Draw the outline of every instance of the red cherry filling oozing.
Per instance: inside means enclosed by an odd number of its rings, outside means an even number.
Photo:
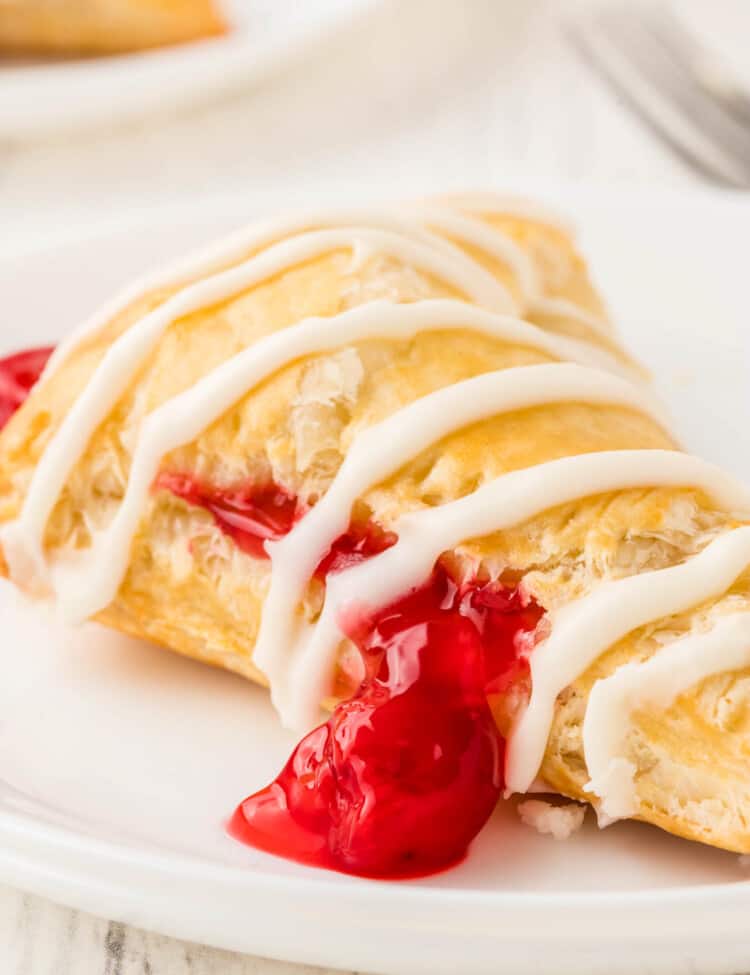
[[[518,659],[515,635],[535,626],[541,614],[536,606],[522,607],[517,593],[489,587],[458,588],[440,566],[426,586],[361,624],[352,633],[365,661],[368,675],[353,698],[339,705],[329,720],[303,739],[274,783],[242,802],[230,822],[229,833],[247,844],[300,862],[360,875],[392,879],[421,876],[442,870],[460,861],[497,804],[503,784],[503,743],[488,704],[486,687]]]
[[[211,513],[217,526],[232,539],[241,550],[257,558],[267,558],[264,544],[287,534],[306,509],[291,495],[281,487],[271,482],[230,489],[220,489],[202,484],[189,475],[163,472],[157,478],[153,488],[167,490],[192,504],[203,507]],[[372,522],[352,524],[348,532],[339,538],[317,568],[316,575],[323,578],[330,572],[338,571],[379,552],[393,544],[396,538]]]
[[[22,404],[41,374],[53,350],[53,347],[42,347],[19,352],[0,360],[0,430],[4,426],[13,414]]]
[[[391,879],[422,876],[442,870],[461,860],[497,802],[502,790],[504,744],[488,704],[522,679],[528,666],[520,651],[543,615],[539,606],[523,601],[518,589],[476,582],[458,586],[440,563],[427,584],[372,617],[348,620],[347,631],[362,655],[366,676],[353,697],[337,706],[330,719],[302,740],[275,781],[240,804],[229,823],[229,833],[246,844],[298,862],[360,875]],[[263,541],[285,535],[302,512],[295,500],[275,485],[229,492],[200,486],[187,477],[163,474],[155,484],[211,511],[217,523],[245,552],[264,556]],[[334,544],[315,572],[321,578],[379,552],[395,542],[395,537],[370,524],[354,526]]]
[[[272,483],[232,489],[218,489],[204,485],[188,475],[162,472],[157,479],[153,488],[167,490],[191,504],[205,508],[211,513],[217,526],[232,539],[241,550],[257,558],[266,558],[264,543],[284,536],[290,531],[300,514],[297,500],[277,485]]]

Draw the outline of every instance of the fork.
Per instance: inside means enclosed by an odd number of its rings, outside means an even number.
[[[569,37],[585,60],[617,93],[670,147],[706,176],[725,185],[744,188],[750,187],[750,97],[727,69],[679,19],[661,5],[650,3],[614,2],[599,6],[568,24]]]

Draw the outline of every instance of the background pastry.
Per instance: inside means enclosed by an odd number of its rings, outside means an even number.
[[[0,51],[48,54],[104,54],[136,50],[185,42],[222,33],[227,27],[213,0],[0,0]]]

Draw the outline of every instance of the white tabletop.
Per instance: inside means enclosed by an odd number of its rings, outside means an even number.
[[[447,186],[510,185],[568,181],[686,184],[698,179],[660,145],[578,62],[561,32],[562,0],[411,0],[407,3],[393,0],[258,88],[188,117],[145,121],[124,130],[81,134],[33,144],[0,144],[0,252],[66,233],[70,226],[150,208],[159,203],[198,199],[209,191],[262,193],[270,202],[289,196],[334,196],[339,189],[377,195]],[[243,957],[180,942],[81,914],[0,886],[0,970],[6,975],[289,975],[313,969]]]

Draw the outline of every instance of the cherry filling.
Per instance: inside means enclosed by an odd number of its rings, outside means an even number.
[[[42,347],[19,352],[0,360],[0,430],[4,426],[13,414],[22,404],[41,374],[53,350],[53,347]]]
[[[502,791],[504,742],[490,708],[502,714],[510,693],[528,680],[528,666],[522,653],[543,614],[539,605],[524,600],[517,589],[475,581],[458,585],[439,562],[426,585],[376,614],[344,620],[346,630],[363,657],[365,677],[353,697],[338,706],[328,721],[304,737],[274,782],[240,804],[229,822],[229,833],[248,845],[303,863],[366,876],[395,879],[428,875],[460,861],[491,813]],[[264,541],[285,535],[304,511],[294,498],[274,484],[225,491],[202,485],[188,476],[163,473],[154,484],[210,511],[219,526],[247,553],[265,558]],[[351,526],[319,564],[315,575],[321,579],[392,546],[396,537],[370,522]]]
[[[271,482],[230,489],[218,489],[209,485],[202,484],[190,475],[163,472],[156,479],[154,489],[165,489],[194,505],[203,507],[211,513],[217,526],[232,539],[241,550],[257,558],[268,558],[264,542],[280,538],[287,534],[306,509],[291,495],[281,487]],[[316,569],[316,575],[323,579],[329,572],[339,571],[382,551],[395,542],[395,536],[371,522],[352,523],[349,530],[338,539]]]
[[[367,675],[354,697],[338,706],[329,720],[304,738],[274,782],[239,805],[229,824],[230,835],[252,846],[299,862],[360,875],[392,879],[421,876],[442,870],[460,861],[495,807],[502,791],[504,743],[489,707],[487,692],[520,666],[521,635],[532,632],[543,612],[534,604],[524,605],[517,591],[491,586],[458,587],[439,565],[427,585],[368,620],[360,620],[350,632],[364,658]]]
[[[296,499],[274,483],[245,486],[234,489],[218,489],[202,484],[188,475],[163,472],[158,477],[154,485],[155,489],[165,489],[194,505],[203,507],[211,513],[218,527],[231,538],[240,549],[257,558],[267,558],[264,546],[265,541],[278,539],[289,532],[301,513]]]

